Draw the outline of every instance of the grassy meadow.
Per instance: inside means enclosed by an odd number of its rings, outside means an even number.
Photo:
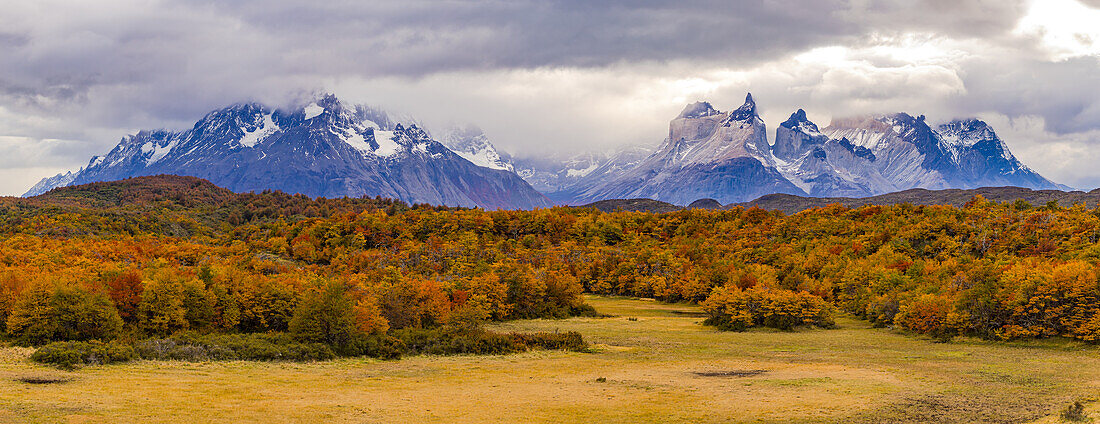
[[[870,326],[867,322],[841,318],[835,330],[721,332],[702,325],[698,306],[589,295],[586,299],[597,311],[614,317],[515,321],[491,325],[493,331],[579,331],[594,348],[592,353],[538,351],[506,356],[416,356],[394,361],[347,359],[310,363],[215,362],[203,363],[143,361],[66,372],[29,362],[30,348],[0,347],[0,422],[469,422],[633,423],[649,422],[1058,422],[1057,413],[1075,400],[1090,401],[1100,398],[1100,348],[1063,339],[1028,342],[990,342],[966,337],[944,344]]]

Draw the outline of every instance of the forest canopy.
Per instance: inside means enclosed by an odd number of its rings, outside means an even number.
[[[276,192],[234,194],[194,178],[160,176],[58,189],[33,199],[0,199],[0,330],[10,339],[23,344],[164,337],[182,334],[286,334],[305,345],[354,346],[365,334],[379,340],[416,329],[442,331],[486,320],[563,317],[593,313],[580,296],[585,292],[701,303],[710,316],[708,322],[722,328],[830,326],[839,312],[940,339],[963,334],[1000,340],[1062,336],[1093,342],[1100,340],[1100,209],[989,202],[978,196],[964,207],[899,205],[850,208],[833,205],[789,215],[760,209],[686,210],[660,214],[559,207],[529,211],[500,211],[409,205],[386,199],[313,199]]]

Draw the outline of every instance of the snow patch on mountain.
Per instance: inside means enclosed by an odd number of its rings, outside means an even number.
[[[152,164],[159,161],[169,154],[169,153],[177,144],[179,140],[173,139],[163,146],[158,145],[156,142],[152,141],[148,142],[141,147],[142,152],[148,155],[146,159],[146,164]]]
[[[584,177],[590,174],[599,167],[599,163],[591,162],[587,168],[581,169],[567,169],[565,174],[569,177]]]
[[[379,147],[373,151],[374,154],[381,157],[387,157],[392,156],[398,153],[402,150],[402,146],[394,140],[398,138],[398,135],[393,131],[374,131],[375,140]]]
[[[362,133],[352,130],[350,130],[343,134],[342,135],[342,140],[357,150],[364,154],[372,152],[372,147],[366,140]]]
[[[241,146],[251,148],[264,141],[266,138],[280,130],[279,126],[273,121],[271,112],[263,115],[262,123],[256,128],[250,131],[246,131],[243,137],[238,142]]]
[[[304,120],[310,120],[322,114],[326,110],[320,106],[316,103],[311,103],[304,108]]]

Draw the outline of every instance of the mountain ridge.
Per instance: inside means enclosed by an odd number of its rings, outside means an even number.
[[[918,188],[868,197],[860,198],[835,197],[829,198],[798,196],[783,194],[770,194],[751,201],[727,205],[722,208],[729,209],[736,207],[758,207],[769,210],[776,210],[791,214],[810,209],[836,204],[851,208],[867,205],[890,205],[906,203],[917,205],[947,205],[962,207],[976,196],[980,195],[987,200],[999,202],[1013,202],[1021,200],[1033,206],[1042,206],[1052,201],[1063,207],[1071,207],[1076,204],[1083,204],[1090,207],[1100,206],[1100,188],[1089,191],[1034,190],[1026,188],[1008,186],[1010,187],[984,187],[972,189],[951,189],[933,190]]]

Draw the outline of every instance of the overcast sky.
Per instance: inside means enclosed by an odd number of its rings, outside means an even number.
[[[499,149],[521,156],[660,142],[670,121],[686,103],[705,99],[724,111],[737,107],[751,90],[770,131],[798,107],[823,127],[835,116],[904,111],[936,121],[975,116],[989,121],[1021,161],[1053,180],[1088,190],[1100,184],[1100,0],[966,0],[546,1],[330,1],[245,0],[226,4],[210,1],[101,0],[96,2],[38,0],[6,3],[0,21],[0,194],[19,195],[38,179],[85,165],[92,155],[105,153],[125,135],[151,128],[186,129],[210,110],[245,100],[287,106],[318,92],[333,92],[344,102],[363,103],[414,116],[435,128],[450,123],[478,123]]]

